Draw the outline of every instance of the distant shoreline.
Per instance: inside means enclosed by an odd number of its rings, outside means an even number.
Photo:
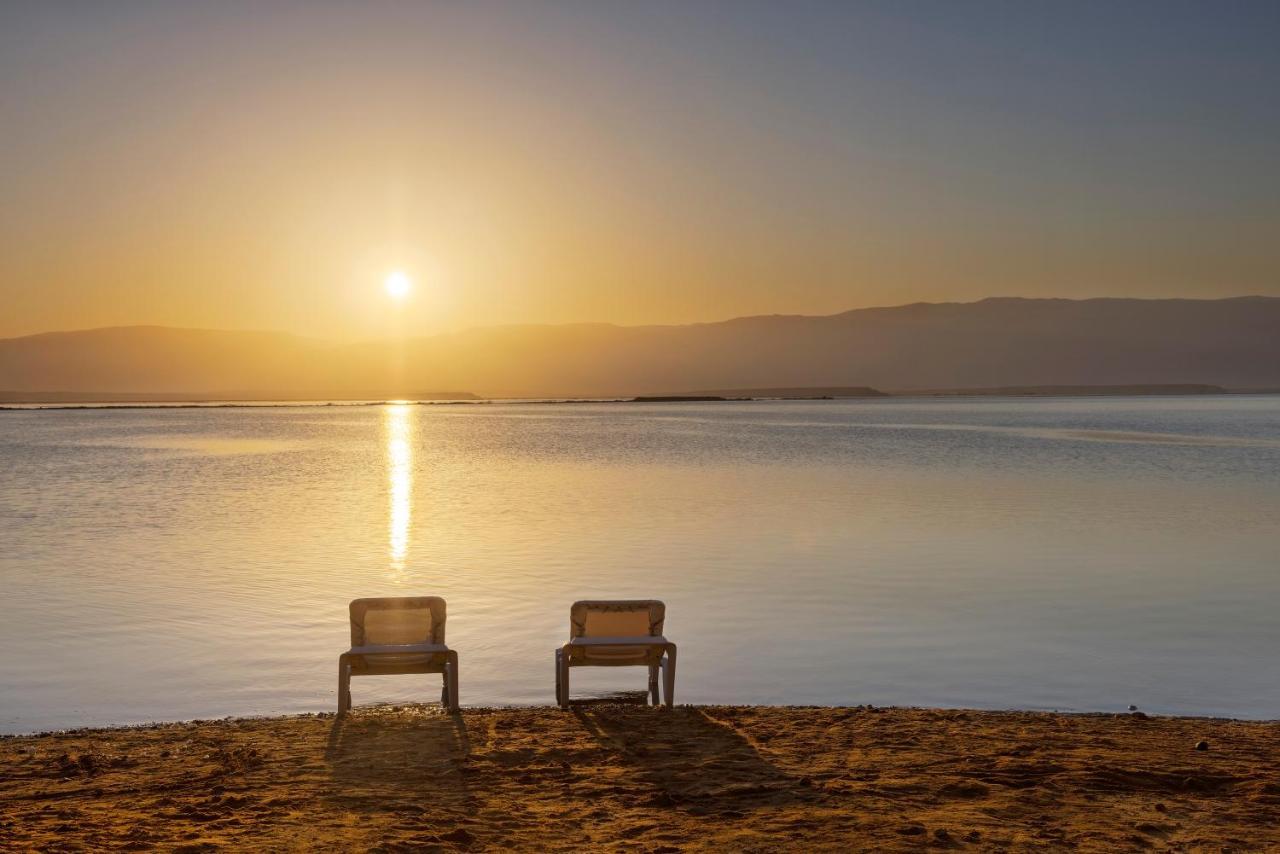
[[[674,403],[856,400],[876,400],[903,398],[1015,397],[1057,398],[1072,397],[1210,396],[1280,394],[1280,388],[1235,389],[1205,384],[1061,386],[1057,385],[948,389],[906,389],[883,391],[866,387],[810,387],[730,390],[626,396],[554,396],[535,398],[485,397],[468,392],[421,396],[356,398],[339,396],[298,398],[278,397],[248,398],[166,394],[101,394],[73,392],[24,393],[20,392],[0,392],[0,411],[112,409],[265,408],[407,405],[519,405],[635,403],[657,404]]]

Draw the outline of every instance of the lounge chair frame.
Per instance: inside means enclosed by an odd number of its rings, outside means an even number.
[[[418,674],[443,674],[441,702],[448,710],[455,711],[459,708],[459,691],[458,654],[445,645],[446,602],[442,597],[414,597],[363,598],[352,601],[349,606],[351,638],[351,648],[340,655],[338,681],[338,713],[343,714],[351,709],[350,678],[355,675]],[[419,643],[368,643],[370,632],[365,630],[370,613],[387,611],[427,611],[430,616],[430,638]]]
[[[657,600],[586,600],[573,603],[570,614],[570,640],[555,651],[555,692],[557,705],[568,709],[570,698],[570,668],[580,666],[646,666],[649,672],[648,693],[653,706],[659,704],[659,673],[662,677],[661,701],[669,708],[673,706],[674,698],[677,647],[663,636],[665,604]],[[647,616],[648,634],[612,635],[588,634],[588,615],[593,614],[632,614],[643,613]]]

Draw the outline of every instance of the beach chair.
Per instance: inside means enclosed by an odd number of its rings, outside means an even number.
[[[659,704],[659,670],[663,675],[662,695],[667,707],[673,706],[677,647],[662,635],[666,606],[657,600],[634,600],[629,601],[579,601],[572,605],[570,615],[570,640],[555,651],[556,681],[556,701],[561,708],[568,708],[570,693],[569,669],[580,666],[647,666],[649,671],[648,692],[653,705]]]
[[[359,598],[350,603],[351,649],[339,656],[338,706],[339,715],[351,709],[350,677],[355,675],[414,674],[444,674],[441,703],[451,711],[458,709],[458,655],[445,645],[446,602],[440,597]]]

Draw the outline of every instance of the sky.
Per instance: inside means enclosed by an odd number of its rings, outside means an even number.
[[[0,17],[0,336],[126,324],[279,330],[340,340],[514,323],[686,323],[765,313],[827,314],[864,306],[1016,296],[1213,297],[1280,292],[1280,2],[1257,2],[954,2],[462,2],[6,2]],[[406,301],[389,300],[381,283],[395,269],[414,281]]]

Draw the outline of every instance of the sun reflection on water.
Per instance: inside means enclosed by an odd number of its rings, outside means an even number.
[[[410,406],[404,405],[388,405],[386,409],[386,424],[389,489],[389,516],[388,541],[390,577],[395,581],[402,582],[407,578],[406,566],[409,546],[412,505],[412,427]]]

